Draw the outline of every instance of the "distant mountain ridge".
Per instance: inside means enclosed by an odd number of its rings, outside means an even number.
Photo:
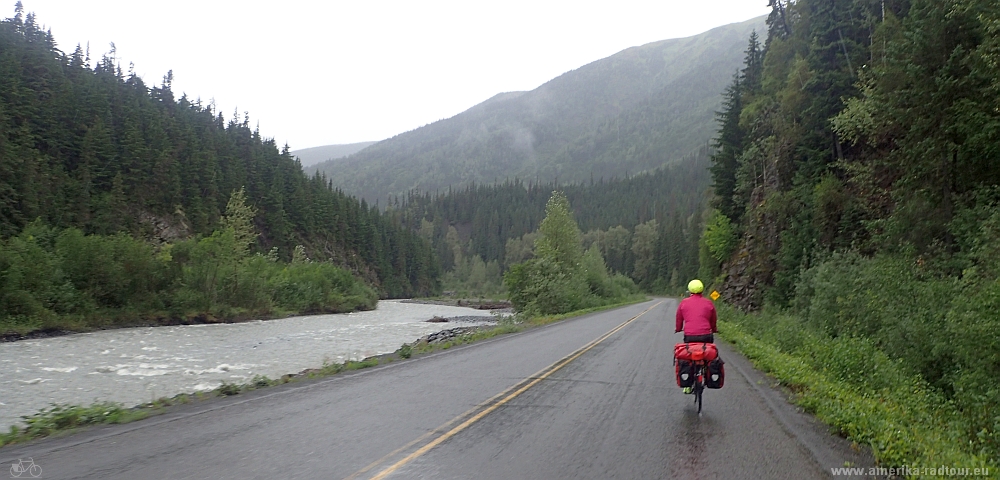
[[[346,144],[341,144],[327,145],[296,150],[290,151],[291,154],[299,159],[303,167],[307,167],[330,160],[342,158],[355,153],[378,142],[371,141]]]
[[[433,191],[479,182],[491,182],[516,177],[541,181],[580,182],[595,178],[609,178],[652,169],[674,162],[705,145],[715,133],[715,112],[720,109],[722,93],[740,67],[751,31],[765,32],[764,16],[744,22],[723,26],[693,37],[665,40],[631,48],[566,73],[529,92],[506,92],[495,96],[455,116],[384,140],[344,159],[319,164],[308,170],[323,172],[335,186],[372,202],[412,190]]]

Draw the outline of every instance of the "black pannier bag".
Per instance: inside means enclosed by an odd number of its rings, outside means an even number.
[[[707,388],[716,389],[723,388],[725,376],[724,369],[724,363],[721,358],[717,358],[708,362],[704,381]]]
[[[693,386],[695,381],[696,371],[696,367],[695,362],[687,360],[675,359],[675,368],[676,378],[678,386],[684,388]]]

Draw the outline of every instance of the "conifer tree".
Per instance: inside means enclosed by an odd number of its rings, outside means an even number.
[[[571,213],[569,202],[564,193],[560,191],[554,191],[545,208],[546,215],[539,227],[540,236],[536,241],[535,250],[538,257],[549,259],[562,268],[565,272],[572,272],[577,269],[582,256],[581,243],[581,233]]]

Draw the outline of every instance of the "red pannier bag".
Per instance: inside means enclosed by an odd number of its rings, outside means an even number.
[[[724,387],[725,372],[724,371],[724,363],[721,357],[708,362],[704,379],[706,388],[717,389]]]
[[[693,386],[697,372],[696,367],[696,363],[692,361],[677,359],[675,359],[675,375],[678,387],[684,388]]]
[[[718,351],[715,345],[711,343],[705,343],[698,342],[694,343],[679,343],[675,345],[674,352],[674,357],[679,360],[696,361],[703,361],[707,362],[718,358]]]

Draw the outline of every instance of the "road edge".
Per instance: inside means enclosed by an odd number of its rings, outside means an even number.
[[[876,466],[874,457],[867,447],[858,445],[831,432],[832,427],[826,424],[793,403],[789,392],[782,388],[774,378],[756,369],[750,360],[741,353],[732,344],[717,339],[716,344],[720,346],[730,374],[735,370],[743,379],[747,381],[788,435],[796,439],[809,453],[819,468],[832,478],[870,479],[886,477],[863,475],[833,475],[833,468],[849,467],[869,469]]]

